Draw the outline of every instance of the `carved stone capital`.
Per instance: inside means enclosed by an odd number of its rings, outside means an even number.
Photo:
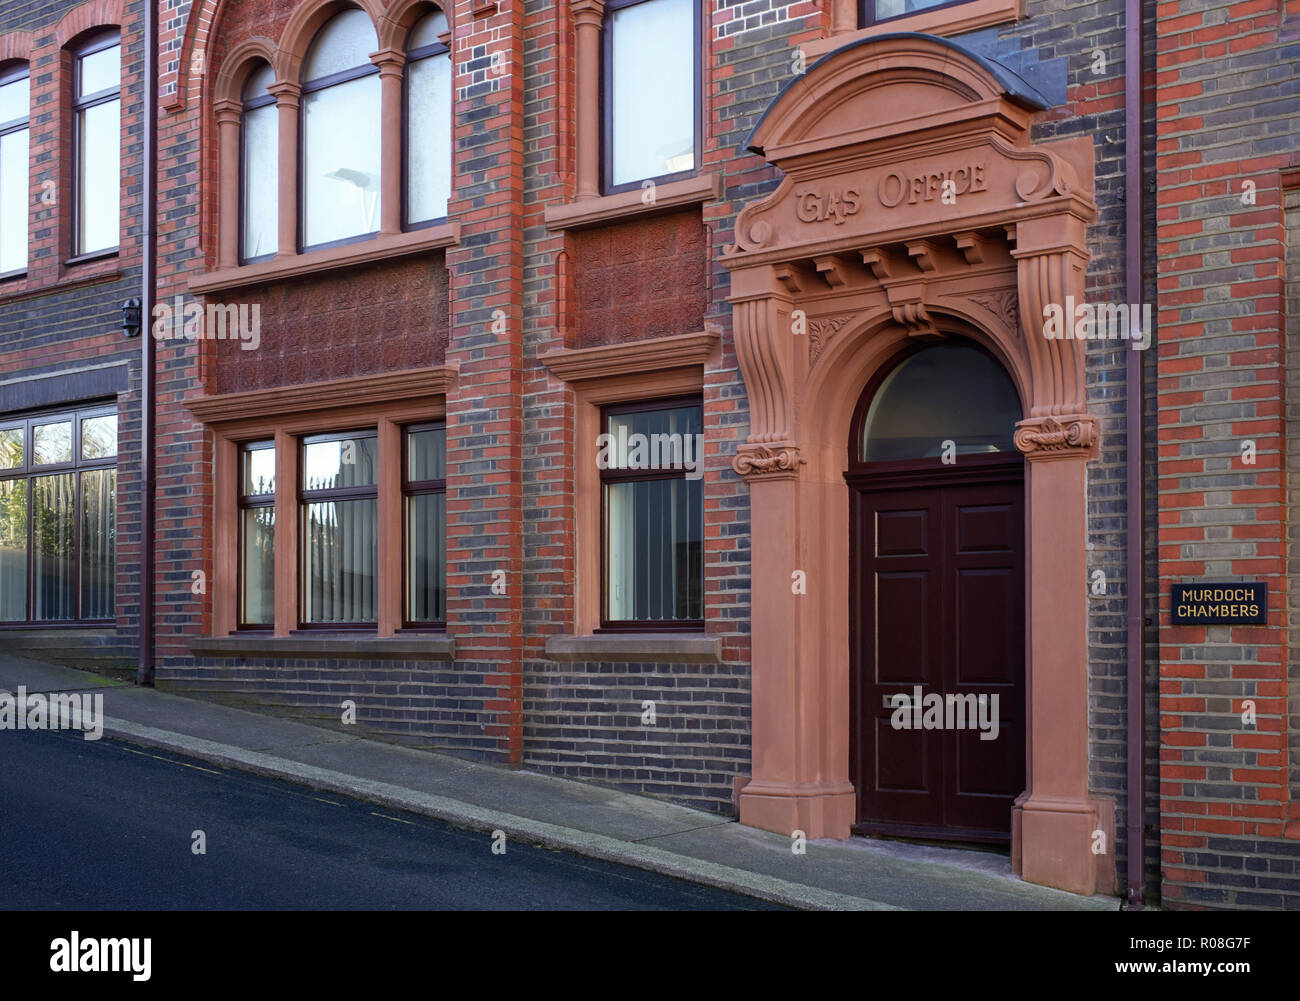
[[[767,478],[793,477],[797,474],[799,466],[805,464],[807,460],[800,454],[798,447],[792,444],[779,443],[773,446],[748,444],[741,445],[732,463],[733,469],[739,474],[748,478],[761,476]]]
[[[1062,458],[1088,459],[1097,455],[1099,443],[1099,424],[1095,417],[1085,414],[1060,417],[1042,417],[1026,419],[1017,423],[1014,438],[1015,446],[1031,460]]]

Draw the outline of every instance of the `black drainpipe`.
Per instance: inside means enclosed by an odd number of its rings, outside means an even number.
[[[140,685],[153,685],[154,647],[155,476],[155,390],[154,381],[155,341],[152,335],[153,311],[155,300],[157,194],[156,189],[157,143],[157,4],[152,0],[142,0],[144,15],[143,117],[144,121],[143,143],[141,309],[141,372],[140,397],[141,549],[139,627],[139,662],[135,682]]]
[[[1144,512],[1145,506],[1143,421],[1143,351],[1135,350],[1127,344],[1126,432],[1127,464],[1127,541],[1126,564],[1127,600],[1127,908],[1138,909],[1143,905],[1145,878],[1144,796],[1145,788],[1144,581]],[[1143,108],[1142,77],[1143,35],[1142,0],[1125,0],[1125,197],[1126,289],[1129,302],[1138,306],[1142,303],[1143,152]]]

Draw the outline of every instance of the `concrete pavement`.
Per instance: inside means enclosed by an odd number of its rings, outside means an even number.
[[[1084,897],[1026,883],[1012,877],[1005,856],[866,840],[808,842],[806,854],[793,854],[790,838],[747,827],[722,817],[653,799],[522,770],[512,770],[354,737],[341,722],[336,731],[118,683],[81,671],[0,654],[0,691],[91,692],[104,694],[104,733],[128,741],[438,819],[476,831],[504,830],[509,838],[567,850],[801,908],[875,910],[1117,910],[1118,897]]]

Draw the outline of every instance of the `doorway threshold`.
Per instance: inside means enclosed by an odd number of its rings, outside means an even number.
[[[867,854],[894,859],[930,863],[1004,878],[1010,881],[1020,882],[1019,877],[1012,874],[1009,847],[1004,845],[980,845],[945,843],[913,839],[905,840],[875,836],[855,835],[845,839],[819,839],[816,843],[841,845]]]

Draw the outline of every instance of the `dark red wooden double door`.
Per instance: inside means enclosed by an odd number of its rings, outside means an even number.
[[[967,458],[964,464],[930,474],[850,475],[852,529],[851,636],[853,662],[852,778],[858,794],[858,833],[979,841],[1009,840],[1012,801],[1025,787],[1024,489],[1021,462],[983,463]],[[897,715],[898,695],[909,697],[905,717]],[[992,734],[996,695],[996,737],[981,740],[981,734]],[[920,713],[909,708],[920,687]]]

